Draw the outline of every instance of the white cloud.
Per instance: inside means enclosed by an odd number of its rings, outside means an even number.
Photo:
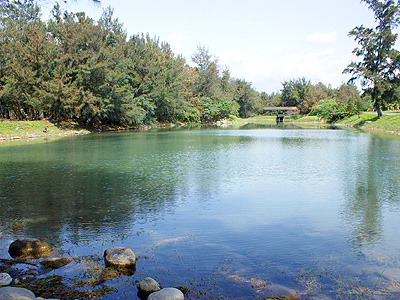
[[[328,44],[332,44],[336,43],[337,39],[337,32],[330,32],[328,33],[316,33],[308,35],[306,39],[311,42],[317,43]]]
[[[322,49],[302,49],[298,51],[294,51],[280,47],[263,49],[254,47],[242,49],[234,47],[220,54],[220,62],[228,66],[233,77],[238,78],[244,78],[258,88],[259,91],[271,92],[280,90],[282,87],[281,82],[292,79],[303,77],[315,83],[322,81],[325,84],[332,84],[334,87],[339,85],[346,79],[341,73],[350,61],[351,53],[345,55],[337,53],[337,50],[332,48]]]

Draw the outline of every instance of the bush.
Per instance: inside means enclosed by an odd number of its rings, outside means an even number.
[[[349,101],[345,104],[338,104],[335,100],[331,99],[327,99],[325,100],[321,100],[316,103],[312,108],[310,115],[314,115],[326,120],[330,123],[333,123],[344,118],[352,116],[359,113],[359,110],[353,102]]]
[[[311,110],[310,115],[317,116],[324,119],[328,119],[331,115],[338,111],[339,107],[338,103],[335,100],[331,99],[325,99],[319,101],[313,106]]]

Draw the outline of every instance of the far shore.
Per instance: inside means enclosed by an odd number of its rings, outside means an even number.
[[[41,140],[49,138],[57,138],[67,136],[88,134],[93,132],[130,130],[147,129],[158,127],[174,126],[186,124],[169,124],[153,126],[129,127],[100,127],[94,128],[82,127],[77,123],[72,121],[52,122],[48,120],[26,121],[13,121],[1,119],[0,122],[0,142],[6,142],[22,140],[28,141],[35,140]],[[317,117],[311,116],[307,116],[285,117],[285,124],[301,125],[302,124],[313,126],[327,126],[352,127],[369,132],[377,132],[386,133],[394,135],[400,135],[400,112],[397,111],[393,112],[384,112],[384,116],[378,119],[374,113],[363,113],[360,115],[344,119],[334,124],[329,124]],[[248,124],[275,125],[275,116],[256,116],[246,119],[234,118],[219,121],[214,125],[227,127],[230,126],[242,126]]]

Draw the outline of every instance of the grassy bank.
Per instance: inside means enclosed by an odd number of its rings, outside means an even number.
[[[34,139],[41,138],[62,136],[88,133],[88,131],[79,127],[77,124],[71,123],[52,123],[46,120],[32,121],[8,121],[2,120],[0,123],[0,142],[5,141],[25,139]]]
[[[46,120],[34,121],[0,121],[0,142],[5,141],[25,139],[36,139],[89,133],[90,131],[82,128],[77,124],[73,122],[65,122],[53,123]],[[400,135],[400,112],[384,112],[383,117],[377,118],[376,113],[365,112],[358,116],[354,116],[341,120],[333,125],[349,127],[355,127],[367,131],[383,132],[393,134]],[[256,116],[245,119],[231,117],[229,121],[220,123],[230,126],[239,127],[248,124],[255,124],[272,126],[276,124],[276,116]],[[301,127],[317,126],[318,127],[332,125],[325,122],[317,117],[304,115],[306,116],[289,116],[285,117],[285,124],[290,124]]]
[[[400,112],[385,112],[381,118],[377,118],[376,113],[364,113],[359,116],[355,116],[348,118],[344,119],[337,123],[339,125],[356,127],[368,131],[373,131],[382,132],[400,135]]]
[[[332,125],[358,128],[362,130],[369,131],[383,132],[387,133],[400,135],[400,112],[385,112],[381,118],[377,118],[377,113],[367,112],[344,119],[334,124],[329,124],[315,116],[289,116],[284,119],[285,124],[291,124],[300,126],[304,125],[311,126],[328,126]],[[276,123],[274,116],[259,116],[246,119],[233,119],[232,123],[236,125],[243,125],[251,123],[256,124],[272,125]]]

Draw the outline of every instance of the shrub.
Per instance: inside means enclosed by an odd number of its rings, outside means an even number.
[[[339,105],[338,104],[335,100],[331,99],[325,99],[317,102],[312,108],[310,114],[311,115],[317,116],[324,119],[327,119],[339,109]]]

